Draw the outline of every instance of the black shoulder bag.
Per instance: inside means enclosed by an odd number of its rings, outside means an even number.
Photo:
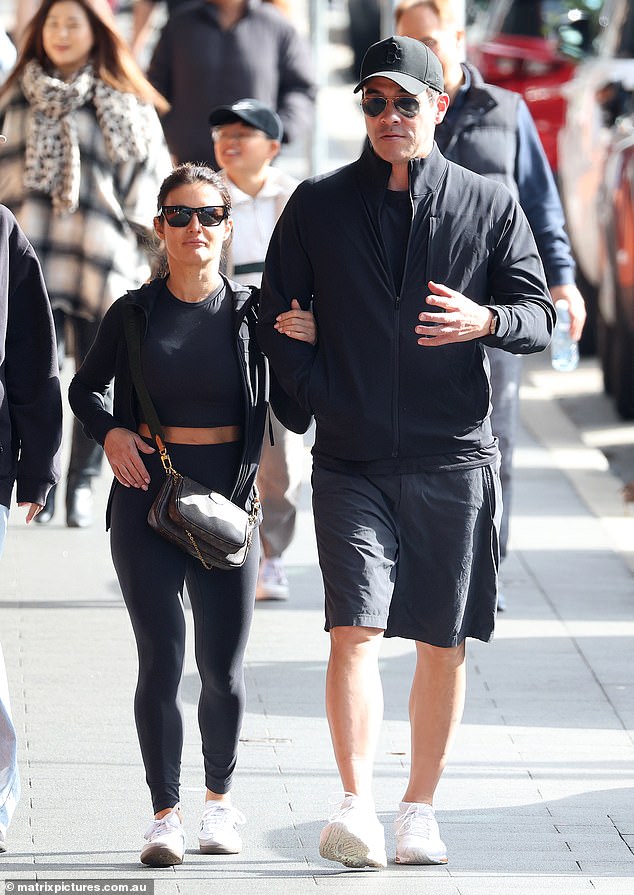
[[[200,561],[207,570],[215,567],[228,570],[241,567],[245,562],[254,532],[258,526],[260,505],[256,495],[249,514],[224,496],[177,472],[173,467],[164,442],[164,434],[142,375],[140,318],[131,306],[124,308],[124,328],[133,383],[146,422],[159,451],[166,478],[148,513],[148,525],[160,535]]]

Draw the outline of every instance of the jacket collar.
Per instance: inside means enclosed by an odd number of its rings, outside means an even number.
[[[436,192],[448,169],[448,163],[434,142],[431,153],[427,157],[412,159],[409,163],[409,191],[413,199],[418,199]],[[379,157],[374,151],[369,141],[366,140],[363,153],[356,163],[357,175],[361,190],[368,196],[373,195],[381,199],[383,192],[387,187],[391,171],[391,165]]]
[[[150,314],[158,296],[164,287],[167,277],[156,278],[136,289],[128,291],[124,299],[141,308],[147,317]],[[236,282],[221,274],[227,287],[232,294],[235,313],[243,312],[252,295],[252,289]]]
[[[477,106],[482,114],[499,105],[489,89],[490,85],[485,82],[479,70],[467,62],[462,62],[462,66],[469,74],[471,80],[471,84],[466,96],[465,107],[470,109]]]

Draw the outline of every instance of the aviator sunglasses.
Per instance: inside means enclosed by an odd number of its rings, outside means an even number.
[[[361,106],[363,111],[366,116],[373,118],[377,117],[383,113],[389,103],[393,104],[395,110],[401,115],[406,118],[411,119],[417,116],[420,110],[420,104],[417,98],[413,96],[404,96],[392,98],[388,98],[380,96],[367,96],[361,102]]]
[[[174,206],[162,206],[160,210],[166,222],[172,227],[176,227],[181,228],[187,226],[190,222],[194,213],[195,213],[201,226],[206,227],[213,227],[218,226],[229,217],[229,212],[226,205],[217,205],[197,207],[196,208],[182,205]]]

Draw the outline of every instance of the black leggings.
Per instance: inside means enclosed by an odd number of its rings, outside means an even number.
[[[180,686],[184,664],[185,624],[182,594],[185,581],[192,606],[195,631],[195,656],[202,683],[198,712],[207,788],[221,794],[230,790],[245,702],[243,659],[253,613],[259,556],[259,539],[255,537],[245,565],[240,570],[205,570],[202,564],[156,534],[147,524],[147,512],[165,476],[158,455],[142,455],[152,479],[147,492],[116,485],[111,512],[111,547],[114,564],[135,634],[139,661],[139,672],[135,698],[135,721],[155,813],[178,803],[183,732]],[[241,450],[239,444],[204,446],[168,445],[175,469],[225,494],[230,492]]]

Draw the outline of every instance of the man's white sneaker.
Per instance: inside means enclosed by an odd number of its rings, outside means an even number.
[[[155,867],[161,867],[170,866],[182,863],[185,849],[185,836],[183,826],[175,807],[171,812],[159,820],[153,820],[148,827],[144,835],[146,842],[141,851],[140,859],[143,864]]]
[[[377,817],[372,803],[353,795],[345,796],[338,809],[329,817],[329,822],[321,832],[319,850],[322,857],[333,861],[337,861],[348,867],[386,867],[387,863],[385,847],[384,830]]]
[[[217,801],[208,800],[202,815],[199,836],[200,852],[204,854],[236,854],[240,852],[242,847],[242,841],[236,827],[246,822],[244,815],[236,809]]]
[[[400,813],[395,822],[396,844],[396,863],[405,864],[445,864],[448,860],[446,847],[441,838],[433,807],[425,803],[409,803],[401,802],[400,807]]]
[[[256,589],[256,600],[287,600],[289,595],[289,586],[283,563],[280,558],[262,558],[260,565]]]

